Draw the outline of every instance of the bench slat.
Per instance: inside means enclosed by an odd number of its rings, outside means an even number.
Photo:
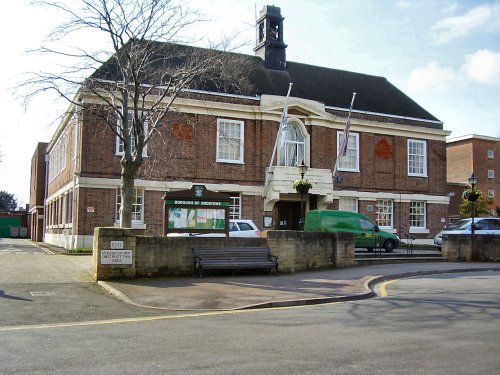
[[[194,264],[195,271],[202,278],[202,269],[242,269],[261,268],[274,269],[277,274],[278,268],[278,261],[276,256],[271,255],[269,248],[251,247],[246,248],[193,248]]]

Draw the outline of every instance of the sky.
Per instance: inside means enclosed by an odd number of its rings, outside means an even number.
[[[255,42],[255,16],[265,4],[279,6],[284,20],[283,36],[287,47],[286,60],[384,77],[442,122],[444,129],[451,132],[451,137],[474,134],[500,138],[500,0],[271,0],[184,0],[186,4],[201,11],[207,21],[185,30],[188,36],[193,36],[194,45],[205,46],[226,36],[233,36],[241,46],[237,51],[252,55]],[[0,106],[2,117],[0,124],[0,189],[14,194],[20,206],[29,203],[30,165],[37,142],[49,142],[58,124],[58,116],[68,107],[66,103],[49,94],[40,94],[25,108],[22,97],[13,90],[26,78],[25,73],[48,70],[55,71],[61,68],[49,57],[25,52],[40,47],[50,32],[63,20],[57,12],[33,6],[28,0],[16,0],[2,4],[2,20],[0,24],[0,33],[3,37],[2,60],[0,72]],[[105,36],[82,34],[60,42],[86,47],[107,46]]]

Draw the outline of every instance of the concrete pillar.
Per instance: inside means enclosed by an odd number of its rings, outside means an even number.
[[[136,236],[132,229],[114,228],[95,228],[94,232],[93,253],[93,277],[94,281],[121,278],[134,278],[136,275],[136,268],[135,264],[136,254]]]

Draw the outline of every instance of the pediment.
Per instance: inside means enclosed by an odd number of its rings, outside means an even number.
[[[297,116],[298,117],[309,117],[311,116],[316,117],[331,118],[331,114],[326,112],[324,104],[319,102],[292,97],[290,97],[288,103],[288,114]],[[261,108],[263,112],[283,112],[286,97],[263,95],[261,101]]]

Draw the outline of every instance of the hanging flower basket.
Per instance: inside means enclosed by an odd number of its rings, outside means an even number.
[[[300,194],[307,194],[310,189],[312,186],[312,184],[306,179],[298,179],[294,181],[292,187]]]
[[[481,196],[481,192],[477,190],[471,191],[473,190],[465,190],[463,194],[463,198],[471,202],[476,202],[479,198]]]

